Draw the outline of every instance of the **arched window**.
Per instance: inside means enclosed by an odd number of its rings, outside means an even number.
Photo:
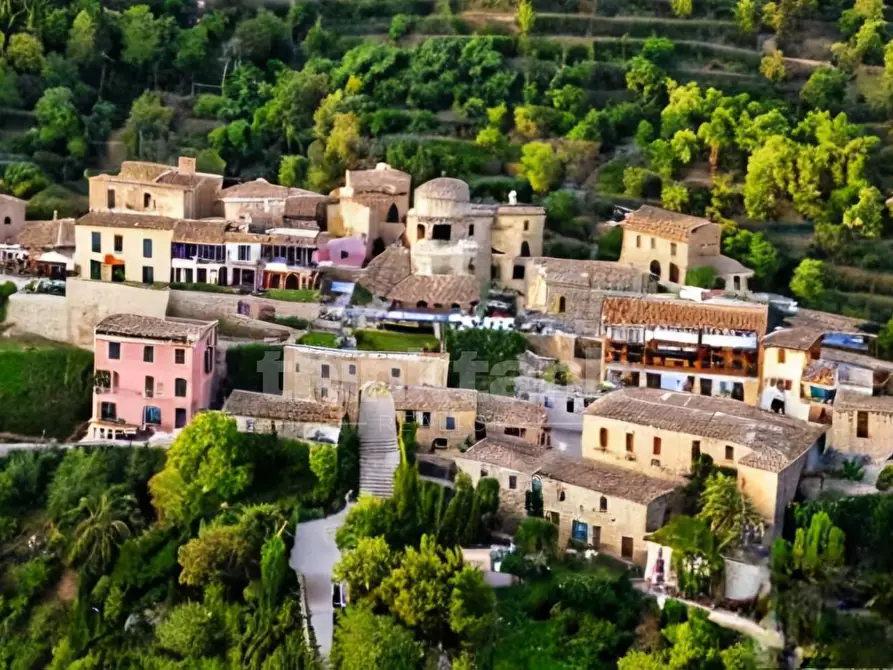
[[[421,308],[427,308],[427,306],[428,306],[426,301],[418,301],[416,305],[416,307]]]
[[[669,281],[672,283],[679,283],[679,269],[677,265],[672,262],[669,267]]]
[[[657,260],[653,260],[650,265],[650,273],[658,279],[662,278],[661,277],[661,268],[660,264]]]
[[[396,206],[396,204],[392,204],[389,209],[387,215],[387,222],[392,223],[399,223],[400,219],[399,212]]]
[[[461,310],[461,306],[457,303],[452,303],[451,305],[451,309],[454,310]]]
[[[599,440],[601,448],[606,449],[608,445],[608,432],[607,428],[600,428],[600,435]]]
[[[603,496],[600,498],[599,509],[602,512],[607,512],[608,506],[608,504],[607,497]]]
[[[3,221],[4,225],[11,225],[11,219],[9,216],[5,216]]]
[[[419,240],[425,239],[426,234],[425,231],[425,226],[422,224],[418,224],[417,227],[417,231],[416,235],[418,241]]]
[[[559,297],[558,306],[558,312],[561,313],[565,313],[566,311],[566,299],[563,295]]]
[[[521,257],[529,257],[530,255],[530,250],[528,242],[524,241],[521,246]]]
[[[558,492],[558,498],[559,502],[564,502],[566,498],[566,493],[563,489]]]

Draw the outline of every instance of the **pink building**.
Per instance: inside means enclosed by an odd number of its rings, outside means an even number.
[[[173,318],[162,319],[128,314],[115,314],[103,319],[95,328],[95,380],[90,437],[96,439],[128,438],[141,431],[171,432],[188,424],[197,412],[208,408],[212,397],[217,339],[217,323]]]
[[[367,252],[365,240],[358,237],[330,238],[325,244],[322,240],[318,240],[317,262],[321,265],[329,265],[360,268],[365,261]]]

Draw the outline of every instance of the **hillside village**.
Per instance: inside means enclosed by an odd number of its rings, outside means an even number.
[[[885,666],[892,664],[889,541],[893,518],[893,311],[886,280],[893,207],[888,118],[893,105],[893,54],[882,4],[668,2],[658,8],[557,0],[292,3],[268,9],[199,2],[77,4],[13,1],[0,9],[0,150],[0,668],[381,668],[483,670],[510,668],[717,669]]]

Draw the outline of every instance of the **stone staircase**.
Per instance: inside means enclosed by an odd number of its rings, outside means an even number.
[[[367,494],[379,497],[389,497],[393,494],[394,482],[394,474],[400,462],[400,453],[397,436],[397,427],[395,417],[394,400],[387,386],[383,384],[372,384],[361,391],[358,418],[358,428],[360,444],[360,495]]]

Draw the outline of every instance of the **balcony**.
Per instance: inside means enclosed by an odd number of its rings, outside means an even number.
[[[739,377],[756,377],[758,373],[757,368],[757,353],[695,345],[674,344],[663,346],[654,342],[647,345],[608,342],[605,347],[604,364],[619,364],[661,370],[681,372],[690,372]]]

